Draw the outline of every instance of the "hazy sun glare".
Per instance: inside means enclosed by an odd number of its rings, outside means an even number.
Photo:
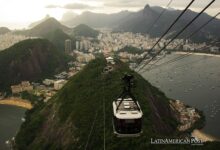
[[[57,19],[60,20],[65,12],[70,11],[79,14],[87,10],[99,13],[113,13],[118,12],[124,10],[136,11],[143,8],[148,2],[151,6],[152,5],[166,6],[166,2],[163,0],[149,1],[151,0],[140,0],[134,1],[138,3],[137,7],[132,6],[126,3],[126,0],[121,1],[119,0],[63,0],[0,0],[0,26],[7,26],[10,28],[18,28],[27,26],[32,22],[34,22],[43,18],[47,15],[48,15]],[[82,9],[78,8],[70,9],[64,8],[65,5],[70,4],[74,4],[75,3],[80,4],[91,7]],[[175,1],[173,5],[173,7],[178,8],[184,7],[185,3],[188,3],[188,0],[185,2]],[[107,2],[112,2],[114,5],[118,3],[123,5],[120,7],[118,7],[103,5]],[[213,15],[219,10],[214,9],[210,10],[209,11],[212,16]],[[220,3],[215,3],[218,4],[214,7],[217,8],[220,4]],[[45,8],[48,6],[53,6],[53,8]],[[198,3],[197,1],[196,6]]]
[[[42,18],[43,17],[47,14],[48,14],[58,19],[62,17],[62,15],[65,11],[65,10],[58,8],[53,9],[49,9],[45,8],[46,6],[51,4],[60,5],[70,2],[69,0],[25,0],[1,0],[0,3],[1,3],[0,10],[0,19],[1,21],[12,22],[26,22],[35,21]]]

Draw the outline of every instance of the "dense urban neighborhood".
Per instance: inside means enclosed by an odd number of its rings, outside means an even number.
[[[96,58],[97,55],[102,54],[107,58],[113,59],[115,57],[119,58],[121,61],[130,63],[131,66],[135,66],[136,61],[140,59],[147,55],[148,51],[154,44],[159,38],[152,38],[148,35],[138,34],[128,32],[122,33],[114,33],[107,29],[102,29],[99,34],[97,38],[88,37],[80,36],[75,40],[67,39],[64,41],[65,53],[75,58],[75,61],[68,62],[68,70],[55,75],[54,74],[54,78],[49,79],[45,79],[40,83],[36,83],[29,81],[23,81],[17,85],[11,85],[11,91],[13,95],[16,95],[23,92],[27,91],[34,95],[42,97],[46,103],[68,80],[70,78],[83,68],[87,63]],[[219,54],[220,52],[219,48],[213,44],[201,43],[194,43],[188,40],[180,39],[176,39],[173,43],[166,47],[166,51],[159,55],[165,55],[170,53],[173,51],[180,51],[193,52],[210,53]],[[29,37],[9,32],[0,36],[0,49],[3,50],[23,40],[36,38],[38,37]],[[169,40],[163,39],[155,48],[155,52],[164,46]],[[189,128],[190,124],[179,126],[179,130],[183,130]],[[2,100],[5,94],[3,91],[0,96]],[[178,106],[173,104],[172,106],[179,107],[179,103]],[[192,112],[189,113],[192,114]]]

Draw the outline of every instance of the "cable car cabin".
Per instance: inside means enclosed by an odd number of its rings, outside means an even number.
[[[122,98],[118,98],[117,100],[113,102],[113,113],[114,111],[113,123],[114,133],[119,137],[139,137],[142,132],[142,118],[143,114],[140,108],[140,106],[138,102],[136,100],[136,102],[131,98],[126,98],[122,100]]]

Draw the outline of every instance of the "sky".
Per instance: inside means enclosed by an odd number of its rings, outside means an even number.
[[[5,26],[14,29],[26,28],[30,23],[41,19],[48,15],[57,19],[60,21],[64,13],[68,13],[72,12],[78,14],[80,14],[85,11],[90,11],[100,13],[113,13],[123,11],[121,10],[137,11],[144,8],[145,5],[148,4],[151,6],[158,6],[165,7],[170,0],[0,0],[0,27]],[[204,6],[208,4],[211,0],[195,0],[194,4],[190,8],[195,11],[200,11]],[[192,0],[173,0],[170,7],[177,9],[182,9]],[[205,12],[210,15],[214,15],[220,11],[220,0],[216,0],[214,4]]]

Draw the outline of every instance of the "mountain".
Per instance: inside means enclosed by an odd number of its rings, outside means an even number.
[[[97,37],[99,33],[99,32],[91,28],[87,25],[83,24],[81,24],[79,25],[74,28],[73,29],[72,36],[76,37],[80,36],[89,37]]]
[[[16,84],[23,80],[37,81],[45,77],[47,77],[53,75],[53,74],[65,69],[66,67],[67,62],[69,58],[63,53],[57,50],[53,44],[47,40],[43,39],[33,39],[31,40],[27,40],[20,42],[9,48],[5,50],[0,52],[0,90],[9,88],[11,84]]]
[[[104,14],[100,13],[86,12],[82,13],[82,14],[72,18],[73,19],[68,18],[70,19],[66,21],[62,21],[62,23],[68,26],[73,27],[81,24],[85,24],[91,27],[96,28],[107,27],[111,27],[111,28],[118,24],[121,20],[125,18],[131,14],[131,12],[127,11],[123,11],[118,13],[112,14]]]
[[[44,18],[41,20],[31,23],[31,24],[27,27],[32,28],[40,24],[50,18],[52,18],[48,15],[46,15],[45,18]]]
[[[161,36],[176,18],[181,12],[181,10],[171,9],[167,9],[166,11],[154,26],[153,28],[150,28],[154,22],[165,8],[159,7],[152,7],[147,5],[141,10],[136,12],[132,12],[124,11],[118,13],[112,14],[101,14],[90,12],[86,12],[78,16],[67,22],[62,22],[70,26],[74,26],[80,24],[86,24],[92,27],[96,27],[101,28],[105,27],[112,28],[116,31],[132,32],[137,33],[150,34],[151,37],[157,37]],[[220,19],[215,19],[194,37],[192,40],[201,42],[220,38],[220,31],[217,29],[220,25]],[[177,23],[171,30],[168,36],[169,37],[173,35],[179,31],[199,13],[189,10],[180,18],[180,19]],[[190,27],[186,32],[179,37],[184,37],[188,35],[197,29],[211,18],[207,13],[203,13]]]
[[[145,33],[147,30],[151,25],[151,24],[158,15],[158,12],[150,7],[149,5],[146,5],[144,9],[137,12],[133,13],[128,17],[123,20],[123,22],[119,23],[117,27],[115,29],[119,31],[126,31],[138,33]],[[161,34],[157,32],[156,32],[159,36]]]
[[[66,39],[72,39],[73,41],[73,43],[75,43],[73,38],[69,36],[69,35],[65,33],[60,29],[55,29],[57,30],[51,31],[42,35],[43,38],[47,39],[53,43],[56,47],[58,50],[63,51],[65,50],[65,44],[64,44]]]
[[[181,12],[180,10],[169,10],[171,9],[166,10],[166,12],[158,21],[154,26],[154,27],[150,29],[153,23],[159,15],[162,10],[163,12],[163,8],[157,7],[151,7],[147,4],[144,9],[140,11],[135,13],[125,20],[115,28],[118,31],[127,31],[137,33],[147,33],[151,35],[153,37],[158,37],[164,33],[168,28],[171,24]],[[216,19],[213,21],[205,28],[198,34],[192,39],[195,41],[201,41],[199,42],[210,40],[210,36],[213,39],[220,37],[219,33],[218,26],[220,26],[220,20]],[[183,27],[195,17],[198,13],[194,12],[190,10],[187,10],[187,11],[180,19],[172,29],[171,28],[170,35],[173,36],[175,32],[176,33],[180,31]],[[203,13],[180,37],[185,37],[196,30],[203,24],[208,21],[211,17],[205,13]]]
[[[121,149],[128,150],[141,149],[139,150],[152,149],[180,149],[179,145],[154,145],[150,144],[151,138],[175,138],[177,133],[176,128],[176,122],[170,109],[168,101],[169,99],[160,91],[149,83],[139,75],[129,69],[127,65],[118,61],[116,62],[116,66],[112,72],[108,74],[104,74],[102,73],[106,63],[104,58],[97,58],[91,62],[81,71],[71,78],[69,82],[47,103],[37,103],[33,109],[26,112],[26,120],[22,125],[15,139],[16,149],[21,150],[34,149],[48,150],[46,149],[79,150],[84,149],[87,144],[87,149],[102,150],[103,148],[103,114],[105,112],[105,137],[106,149],[111,150]],[[122,90],[121,78],[125,72],[133,74],[135,78],[134,84],[135,86],[132,91],[140,104],[144,115],[143,122],[143,132],[141,136],[136,138],[118,138],[113,134],[112,121],[112,101],[118,97]],[[189,149],[192,145],[182,145]],[[105,104],[105,111],[102,109]],[[201,146],[202,148],[206,146]]]
[[[0,27],[0,35],[3,34],[10,32],[11,32],[11,30],[5,27]]]
[[[14,32],[17,34],[20,34],[33,37],[38,37],[47,39],[53,43],[57,48],[58,50],[63,51],[64,51],[64,44],[66,39],[72,39],[69,35],[72,31],[73,30],[61,24],[60,22],[53,18],[49,18],[34,27],[33,28],[28,30],[18,31]]]
[[[58,29],[60,29],[64,32],[67,33],[71,31],[71,29],[63,25],[58,21],[54,18],[50,18],[48,19],[34,27],[34,28],[31,29],[26,31],[26,34],[33,36],[41,36],[47,33],[54,31]]]
[[[69,22],[70,21],[71,23],[71,20],[75,18],[75,17],[78,15],[72,12],[67,12],[63,14],[61,21],[62,23]],[[68,26],[68,25],[67,24],[67,26]]]
[[[134,149],[148,147],[150,146],[149,139],[157,135],[166,136],[174,135],[176,125],[170,110],[168,100],[163,93],[151,85],[139,75],[129,69],[128,66],[120,62],[117,63],[117,66],[113,72],[104,76],[102,72],[106,64],[105,59],[101,58],[98,58],[91,62],[81,71],[73,77],[70,80],[58,93],[58,94],[49,101],[46,105],[42,104],[29,111],[26,120],[27,120],[21,127],[16,139],[17,148],[22,150],[31,149],[69,149],[73,150],[78,149],[84,149],[90,132],[91,125],[94,119],[96,112],[98,112],[96,122],[94,127],[94,131],[91,136],[91,140],[88,144],[89,149],[102,150],[103,132],[103,100],[105,101],[106,111],[105,113],[106,117],[106,146],[110,150],[121,148],[122,149]],[[132,73],[135,77],[135,87],[133,92],[140,103],[144,114],[143,125],[143,135],[139,138],[133,139],[126,138],[124,139],[116,138],[113,133],[112,126],[112,101],[115,100],[120,93],[122,88],[121,83],[121,78],[125,72]],[[132,144],[130,143],[132,139]]]

